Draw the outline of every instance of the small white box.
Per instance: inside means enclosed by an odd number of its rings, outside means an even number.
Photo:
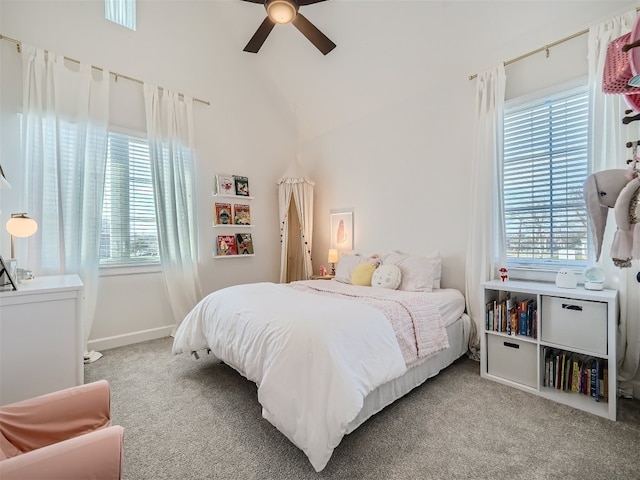
[[[540,337],[542,341],[579,349],[596,354],[607,355],[607,303],[602,302],[571,299],[542,295],[541,300],[542,304],[541,315]]]
[[[487,340],[487,373],[535,388],[537,388],[536,353],[536,344],[529,342],[521,341],[515,338],[489,334]]]

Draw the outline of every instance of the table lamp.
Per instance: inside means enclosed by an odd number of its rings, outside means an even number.
[[[338,253],[337,249],[329,249],[328,256],[328,262],[331,263],[332,267],[331,275],[335,276],[335,265],[338,261]]]
[[[14,251],[14,237],[18,237],[22,238],[29,237],[36,233],[38,226],[36,221],[25,214],[27,213],[13,213],[6,224],[6,229],[11,236],[10,238],[11,258],[15,258]]]

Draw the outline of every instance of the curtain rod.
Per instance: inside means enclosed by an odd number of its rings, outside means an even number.
[[[546,57],[548,58],[550,54],[549,49],[565,42],[586,34],[589,32],[589,29],[585,29],[583,30],[568,36],[544,46],[537,49],[524,54],[510,60],[504,62],[503,65],[506,66],[543,51],[546,51]],[[477,77],[477,73],[469,76],[469,80],[473,80]],[[640,7],[636,7],[636,12],[640,12]]]
[[[139,84],[144,84],[143,81],[133,77],[119,73],[111,71],[107,72],[114,76],[116,83],[120,77]],[[20,52],[22,43],[21,41],[8,37],[4,35],[0,34],[0,39],[8,41],[15,44],[17,47],[18,52]],[[194,101],[207,105],[210,105],[211,102],[197,98],[193,98]],[[80,64],[80,61],[69,57],[63,56],[65,60]],[[99,71],[104,71],[103,68],[91,65],[93,66],[90,67]],[[162,87],[157,87],[161,90],[166,90]],[[184,97],[184,94],[180,93],[178,94]],[[49,52],[45,50],[45,52]]]

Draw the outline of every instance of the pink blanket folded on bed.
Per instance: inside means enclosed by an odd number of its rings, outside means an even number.
[[[343,297],[349,297],[378,309],[386,316],[393,328],[407,367],[415,366],[439,352],[449,347],[448,337],[445,325],[437,307],[429,298],[427,293],[419,292],[407,292],[380,288],[356,286],[333,281],[312,281],[292,282],[289,287],[299,290],[324,295]]]

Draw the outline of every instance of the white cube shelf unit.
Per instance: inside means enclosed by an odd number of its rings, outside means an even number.
[[[487,308],[481,336],[481,376],[485,378],[541,396],[615,421],[617,401],[616,329],[618,313],[618,292],[614,290],[590,291],[581,286],[572,289],[560,288],[553,284],[547,283],[510,280],[505,281],[493,280],[483,284],[485,304]],[[527,334],[520,334],[520,319],[517,314],[516,333],[493,322],[489,325],[489,310],[494,304],[498,305],[508,297],[516,300],[516,308],[521,301],[526,301],[535,306],[535,315],[530,315],[532,324]],[[586,368],[574,370],[580,377],[568,382],[558,381],[555,371],[550,372],[549,362],[553,367],[553,360],[545,360],[565,354]],[[586,378],[596,378],[597,374],[590,377],[592,365],[595,371],[600,375],[598,390],[603,394],[597,397],[592,395],[593,383],[586,394],[579,391],[587,382]],[[574,388],[567,388],[571,383],[578,385]],[[573,364],[562,361],[562,365]],[[603,375],[606,367],[608,376]],[[507,315],[507,323],[512,319]],[[526,314],[522,321],[526,324]]]

